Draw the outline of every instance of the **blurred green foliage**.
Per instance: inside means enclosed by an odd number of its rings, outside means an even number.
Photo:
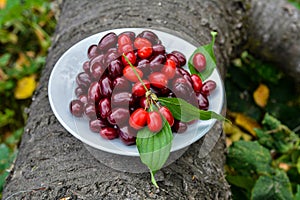
[[[273,116],[281,120],[283,123],[296,132],[300,132],[299,125],[300,127],[300,119],[299,115],[300,111],[300,99],[299,94],[296,93],[297,90],[296,85],[293,81],[271,63],[256,59],[247,52],[243,52],[241,56],[235,59],[231,67],[229,67],[225,83],[227,102],[228,109],[231,111],[242,113],[254,119],[259,122],[264,117],[265,113],[269,113]],[[253,97],[253,93],[260,83],[266,84],[270,91],[267,104],[264,108],[262,108],[255,104]]]
[[[243,52],[241,56],[233,60],[232,64],[228,69],[227,76],[225,80],[225,84],[227,101],[227,106],[229,113],[239,113],[252,119],[259,125],[259,129],[254,127],[254,134],[249,132],[247,141],[242,137],[233,142],[234,135],[228,135],[227,143],[229,139],[229,151],[227,156],[226,177],[231,186],[233,195],[233,199],[276,199],[280,200],[291,199],[299,199],[300,195],[300,115],[300,97],[294,81],[288,77],[272,64],[255,58],[247,52]],[[270,93],[260,94],[262,97],[266,97],[267,101],[265,106],[259,106],[255,100],[254,94],[261,83],[268,89]],[[248,134],[245,128],[249,127],[249,121],[244,121],[243,124],[234,124],[242,134]],[[229,116],[234,118],[234,115]]]
[[[300,9],[300,0],[288,0],[289,2],[297,8]]]
[[[300,137],[277,119],[267,113],[262,120],[262,128],[255,130],[258,138],[254,141],[243,141],[241,140],[233,143],[229,148],[229,152],[227,158],[227,180],[232,185],[233,199],[276,199],[280,200],[291,199],[297,199],[300,194]]]
[[[8,174],[12,163],[16,156],[19,143],[27,116],[24,110],[31,103],[31,95],[20,97],[15,93],[18,86],[18,82],[25,77],[29,77],[34,78],[34,82],[38,81],[39,74],[45,62],[47,50],[51,43],[51,35],[54,31],[56,23],[54,13],[51,9],[51,1],[43,0],[8,0],[1,2],[3,7],[0,10],[0,96],[0,193],[1,193],[5,179]],[[19,83],[24,84],[24,82]]]

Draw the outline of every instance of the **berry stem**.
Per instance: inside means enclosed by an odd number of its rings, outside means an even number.
[[[122,54],[126,61],[128,62],[134,73],[137,77],[138,79],[141,83],[146,91],[147,93],[148,91],[148,89],[145,85],[141,78],[137,72],[135,68],[124,53]]]

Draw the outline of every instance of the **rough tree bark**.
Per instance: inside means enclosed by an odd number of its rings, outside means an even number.
[[[163,27],[180,33],[182,37],[197,45],[209,43],[210,39],[210,30],[219,32],[215,47],[218,65],[223,76],[231,58],[241,51],[249,38],[248,46],[253,51],[274,61],[289,63],[289,67],[297,64],[299,73],[299,44],[300,18],[298,13],[281,0],[268,0],[263,2],[246,0],[194,0],[182,1],[167,0],[139,1],[131,0],[127,1],[65,0],[61,5],[61,13],[49,52],[47,62],[43,72],[29,112],[29,118],[23,136],[18,156],[3,192],[3,199],[59,199],[63,198],[74,199],[196,199],[230,199],[230,188],[224,177],[223,169],[226,150],[221,124],[217,124],[204,138],[192,145],[184,155],[174,163],[160,171],[157,175],[157,179],[160,189],[153,188],[148,173],[140,174],[134,174],[119,172],[106,167],[93,158],[80,141],[76,139],[61,126],[50,109],[47,93],[47,83],[54,64],[67,49],[80,40],[95,33],[109,29],[124,27],[147,27],[158,28]],[[283,56],[283,52],[288,52],[292,59]],[[282,27],[291,31],[283,32]],[[299,43],[294,44],[290,39]],[[283,44],[284,40],[290,43]]]
[[[274,0],[266,0],[262,1],[258,0],[254,0],[251,5],[252,7],[249,16],[246,21],[247,30],[249,30],[247,34],[248,39],[247,48],[251,50],[252,53],[263,58],[274,62],[288,74],[293,78],[298,86],[298,92],[300,92],[300,41],[300,13],[297,9],[285,1]]]

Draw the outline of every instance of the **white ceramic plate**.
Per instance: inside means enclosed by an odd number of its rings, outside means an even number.
[[[89,130],[88,120],[84,118],[77,118],[71,115],[69,108],[69,104],[71,100],[76,98],[74,91],[76,84],[75,80],[78,73],[82,71],[82,66],[85,61],[88,60],[87,53],[88,47],[93,44],[98,44],[99,40],[105,35],[110,32],[114,32],[118,34],[125,31],[132,31],[137,34],[146,29],[144,28],[124,28],[106,31],[93,35],[80,41],[65,52],[57,62],[54,67],[49,80],[48,91],[49,99],[51,107],[55,115],[64,128],[74,136],[86,144],[98,149],[115,154],[130,156],[139,156],[136,146],[126,146],[119,139],[109,140],[103,139],[100,135]],[[171,152],[184,148],[198,140],[210,130],[216,121],[215,119],[204,121],[200,121],[189,126],[187,131],[182,134],[174,134],[174,138],[172,146]],[[151,29],[147,29],[152,31],[158,35],[166,49],[167,52],[177,50],[185,54],[186,58],[190,57],[196,48],[195,46],[178,37],[168,33]],[[221,78],[217,70],[214,71],[209,79],[214,80],[218,86],[209,97],[210,106],[209,110],[215,111],[216,113],[220,113],[222,109],[224,98],[224,90]]]

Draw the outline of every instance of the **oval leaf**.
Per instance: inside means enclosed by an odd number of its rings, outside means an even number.
[[[158,98],[159,102],[164,106],[168,107],[168,108],[176,119],[180,120],[184,122],[190,122],[190,121],[198,119],[203,120],[208,120],[214,118],[220,120],[226,120],[223,116],[216,113],[212,111],[207,111],[201,110],[190,104],[184,100],[180,98],[167,98],[162,97]]]
[[[216,59],[214,54],[213,47],[215,42],[215,38],[217,34],[217,32],[211,32],[212,38],[212,39],[211,43],[208,44],[203,46],[198,47],[193,53],[190,57],[188,61],[188,65],[189,69],[192,74],[197,74],[201,77],[202,81],[206,80],[212,73],[213,71],[216,67]],[[199,72],[194,68],[193,63],[193,58],[196,53],[201,53],[205,56],[206,60],[206,68],[204,71],[200,72]]]
[[[160,169],[161,169],[167,160],[169,156],[172,144],[173,137],[170,125],[164,120],[164,125],[162,129],[157,133],[152,132],[146,127],[139,131],[137,135],[136,143],[140,156],[142,163],[144,163],[150,170],[152,182],[157,188],[158,186],[154,178],[155,173]]]

